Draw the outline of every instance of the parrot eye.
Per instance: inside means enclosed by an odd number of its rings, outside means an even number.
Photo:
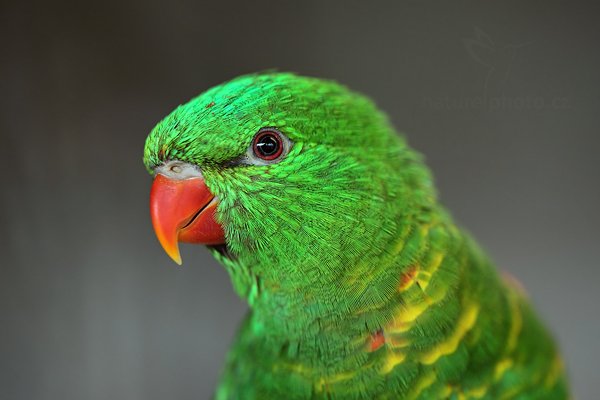
[[[281,135],[280,133],[270,128],[267,128],[260,130],[253,140],[252,148],[254,155],[265,161],[273,161],[282,155],[284,148]]]
[[[273,127],[263,127],[255,135],[245,154],[237,159],[231,161],[229,165],[250,165],[263,166],[273,164],[282,160],[289,152],[293,144],[293,142],[277,129]]]

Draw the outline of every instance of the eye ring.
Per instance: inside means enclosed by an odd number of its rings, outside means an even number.
[[[258,133],[253,140],[252,145],[252,149],[255,156],[266,161],[272,161],[278,159],[282,154],[284,150],[284,143],[281,134],[273,128],[263,128]]]

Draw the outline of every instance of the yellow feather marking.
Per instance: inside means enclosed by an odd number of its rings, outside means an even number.
[[[516,398],[516,397],[522,389],[522,385],[520,386],[513,386],[509,388],[504,392],[500,395],[500,400],[510,400]]]
[[[431,306],[439,302],[444,299],[447,293],[447,287],[443,286],[430,295],[422,295],[416,304],[408,304],[401,308],[396,316],[395,321],[402,323],[413,322]]]
[[[282,368],[293,371],[294,372],[304,376],[310,376],[312,369],[305,366],[306,365],[300,364],[283,363],[274,366],[274,370],[277,371]]]
[[[425,289],[428,285],[432,276],[432,274],[428,271],[423,270],[419,270],[415,278],[415,283],[416,281],[419,285],[421,290],[424,291]]]
[[[450,397],[454,390],[453,389],[451,386],[448,385],[441,391],[439,399],[440,398],[446,399]]]
[[[434,371],[431,370],[423,376],[423,378],[418,381],[416,385],[413,389],[407,396],[407,400],[413,400],[417,399],[422,392],[436,382],[436,375]]]
[[[481,398],[485,396],[489,387],[488,385],[483,385],[479,387],[474,389],[469,390],[466,394],[468,398],[472,398],[477,399]]]
[[[420,265],[416,264],[410,267],[409,267],[407,271],[401,275],[401,281],[398,290],[399,292],[403,292],[407,290],[412,287],[417,279],[420,272]]]
[[[473,327],[477,319],[479,309],[479,305],[475,303],[471,303],[465,307],[465,310],[460,317],[455,330],[451,336],[421,356],[421,362],[424,364],[429,365],[434,363],[442,356],[455,352],[460,342],[468,331]]]
[[[387,327],[386,329],[386,333],[391,334],[400,334],[409,331],[412,325],[411,323],[406,323],[396,322]]]
[[[431,296],[423,295],[416,304],[408,304],[401,307],[394,317],[394,322],[384,328],[384,331],[389,334],[397,334],[406,332],[412,327],[412,323],[427,310],[430,306],[439,302],[446,296],[447,291],[447,287],[442,286],[433,294]]]
[[[522,317],[519,303],[519,299],[516,293],[512,289],[509,293],[509,303],[511,315],[511,325],[507,341],[507,346],[506,351],[508,355],[515,349],[517,344],[517,340],[521,332],[522,326]]]
[[[547,388],[551,388],[556,382],[559,377],[560,377],[564,367],[563,363],[561,358],[557,355],[554,359],[544,382],[544,383]]]
[[[399,288],[399,292],[403,292],[411,288],[414,284],[416,279],[410,279],[405,283],[401,284]]]
[[[402,363],[407,356],[403,353],[397,353],[392,351],[387,354],[383,365],[380,371],[383,374],[387,374],[398,365]]]
[[[494,381],[497,382],[501,379],[506,371],[510,368],[511,368],[513,364],[513,360],[509,358],[507,358],[500,360],[496,365],[494,371]]]
[[[317,392],[322,392],[328,385],[352,378],[356,374],[356,370],[351,372],[345,372],[332,375],[325,377],[321,377],[314,385]]]
[[[386,343],[392,348],[401,348],[406,347],[410,345],[410,341],[406,338],[401,337],[399,338],[395,338],[390,335],[389,339],[386,340]]]
[[[424,278],[427,277],[427,279],[419,280],[419,284],[420,284],[422,289],[425,290],[429,284],[432,276],[436,273],[444,258],[444,253],[438,253],[434,255],[432,260],[428,266],[422,274]]]
[[[413,305],[408,305],[400,311],[394,320],[402,324],[403,323],[413,322],[415,320],[432,304],[432,299],[428,298],[423,299],[425,300]]]
[[[323,377],[320,377],[318,381],[314,383],[315,390],[319,392],[323,391],[328,385],[336,383],[341,381],[350,379],[356,375],[357,371],[350,371],[348,372],[342,372]],[[274,371],[278,371],[282,367],[286,369],[302,375],[307,378],[312,378],[314,371],[310,368],[302,364],[294,364],[286,363],[286,364],[275,365]],[[367,368],[371,368],[370,364],[369,366],[364,366]]]
[[[448,386],[449,392],[444,398],[450,397],[450,393],[455,392],[458,400],[478,399],[485,396],[489,387],[489,386],[485,384],[481,386],[464,392],[459,388],[454,388],[454,389],[450,386]]]
[[[410,236],[409,234],[412,229],[412,225],[406,225],[399,234],[398,237],[399,239],[397,243],[395,243],[390,252],[393,256],[395,256],[400,253],[403,249],[406,243],[406,239],[411,237]]]

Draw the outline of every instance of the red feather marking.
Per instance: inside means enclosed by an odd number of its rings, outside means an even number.
[[[376,351],[384,345],[386,340],[382,329],[378,330],[378,331],[371,335],[369,339],[369,351],[372,352]]]
[[[409,268],[407,272],[403,273],[401,276],[400,284],[399,288],[401,291],[407,288],[414,280],[417,274],[418,268],[415,264]]]

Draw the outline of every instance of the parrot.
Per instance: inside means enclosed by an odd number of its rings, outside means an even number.
[[[150,191],[150,218],[161,248],[178,264],[182,264],[178,243],[203,244],[228,273],[235,292],[248,303],[248,311],[229,350],[214,395],[216,399],[482,399],[560,400],[570,398],[567,375],[558,347],[518,280],[500,272],[470,234],[457,226],[449,212],[440,203],[433,178],[420,153],[409,147],[405,134],[397,132],[387,115],[369,98],[334,81],[285,72],[268,71],[241,76],[209,89],[171,112],[151,130],[145,142],[143,160],[153,179]]]

